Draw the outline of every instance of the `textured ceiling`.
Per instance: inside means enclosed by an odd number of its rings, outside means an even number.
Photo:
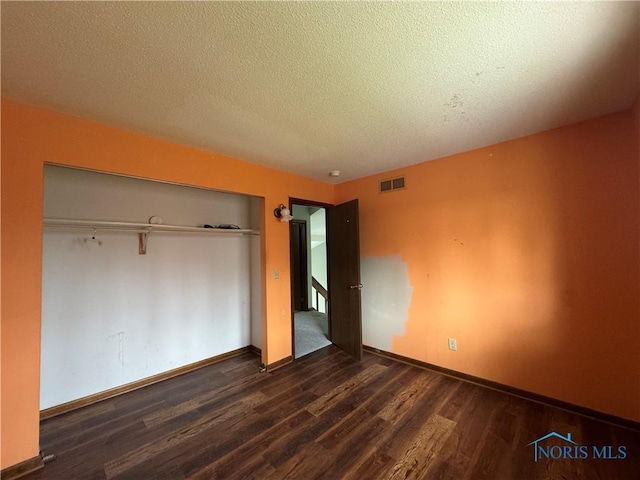
[[[337,2],[1,2],[2,94],[11,98],[327,181],[342,181],[483,146],[629,108],[639,93],[640,2],[546,3],[391,3]],[[344,172],[338,180],[327,176],[335,168]]]

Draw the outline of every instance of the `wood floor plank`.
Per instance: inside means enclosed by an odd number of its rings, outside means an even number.
[[[509,469],[502,464],[503,459],[509,450],[509,445],[503,439],[492,434],[490,430],[485,430],[486,434],[471,460],[469,470],[460,478],[478,480],[494,480],[497,471],[508,473]],[[580,478],[578,477],[567,477],[570,478]]]
[[[332,362],[315,368],[310,372],[305,371],[304,377],[298,379],[288,378],[286,383],[282,383],[274,384],[278,387],[277,390],[269,388],[261,388],[260,391],[271,397],[258,407],[256,411],[267,411],[282,403],[283,399],[297,395],[301,392],[305,392],[317,399],[318,395],[313,391],[316,386],[323,383],[326,378],[331,375],[332,371],[341,370],[343,367],[352,363],[352,359],[347,358],[345,363]]]
[[[265,463],[269,468],[260,467],[260,471],[268,472],[265,477],[276,471],[264,458],[264,445],[269,443],[274,438],[286,438],[290,433],[299,430],[307,421],[317,421],[310,413],[303,409],[301,409],[283,421],[276,424],[272,427],[260,433],[249,441],[244,443],[238,448],[225,455],[189,476],[190,480],[207,480],[213,478],[229,478],[237,475],[238,465],[244,465],[247,459],[256,458],[258,464]],[[247,469],[243,467],[243,471],[248,474]]]
[[[184,462],[184,472],[188,475],[192,475],[213,462],[211,458],[221,458],[254,440],[258,432],[266,432],[280,422],[286,422],[293,413],[303,411],[305,406],[313,399],[317,398],[312,392],[300,391],[295,394],[283,399],[281,403],[273,406],[270,410],[265,411],[261,409],[262,403],[253,408],[254,412],[244,417],[240,418],[233,424],[228,423],[220,426],[222,430],[234,432],[233,434],[224,436],[216,435],[212,438],[204,433],[201,438],[194,438],[178,447],[175,453],[179,455],[189,455],[190,459]],[[268,446],[271,442],[270,437],[265,442]],[[307,412],[308,417],[313,416]]]
[[[275,473],[275,469],[260,455],[257,455],[246,460],[241,461],[236,464],[236,468],[228,472],[219,472],[214,470],[212,475],[201,477],[204,480],[220,479],[231,480],[262,480],[271,476]]]
[[[233,397],[241,397],[247,395],[250,388],[259,389],[266,396],[270,395],[269,387],[275,391],[281,392],[286,385],[292,383],[296,385],[296,381],[290,382],[286,375],[278,375],[276,381],[268,381],[271,374],[261,373],[251,370],[249,374],[232,383],[224,384],[219,387],[187,400],[170,408],[155,412],[145,417],[144,421],[147,426],[151,427],[164,422],[172,420],[192,410],[210,408],[209,403],[216,402],[219,404],[228,401],[233,401]],[[314,367],[311,365],[306,365],[301,368],[299,372],[294,370],[293,372],[300,375],[304,378],[309,378],[309,371]],[[235,368],[227,371],[234,371],[239,372]]]
[[[423,394],[410,408],[406,409],[405,414],[392,424],[392,428],[386,437],[379,440],[378,447],[384,452],[396,459],[403,455],[407,447],[419,433],[424,422],[441,409],[455,393],[460,384],[451,379],[446,377],[442,377],[438,379],[439,387],[428,393]]]
[[[358,425],[336,445],[331,445],[327,442],[320,443],[332,454],[332,462],[325,467],[326,478],[349,478],[348,472],[358,465],[362,464],[370,456],[367,448],[362,450],[361,446],[370,444],[375,442],[378,438],[382,437],[389,428],[387,422],[376,417],[371,417],[370,421],[363,422]]]
[[[109,442],[109,437],[115,435],[126,439],[131,433],[131,428],[136,422],[150,412],[164,412],[166,407],[183,399],[185,395],[197,394],[204,390],[230,384],[232,380],[218,374],[219,364],[214,364],[206,369],[209,373],[205,376],[202,369],[180,376],[180,382],[163,382],[146,387],[140,391],[144,395],[131,394],[112,398],[43,422],[45,426],[54,424],[41,435],[41,443],[46,445],[53,451],[65,451],[76,448],[97,448],[105,442]],[[98,410],[98,414],[87,416],[82,414],[85,409],[93,411]],[[71,435],[66,426],[75,426],[78,430]],[[101,408],[100,404],[109,404],[109,408]],[[227,360],[234,362],[239,360],[235,357]],[[248,357],[255,359],[255,355],[247,354]]]
[[[392,383],[386,388],[378,390],[373,397],[364,407],[371,413],[375,415],[379,414],[401,391],[418,378],[422,376],[422,371],[405,364],[398,362],[389,366],[389,373],[394,376]]]
[[[419,396],[417,402],[404,402],[400,405],[396,404],[394,416],[397,420],[393,423],[387,422],[376,415],[376,417],[387,424],[388,428],[379,433],[375,441],[368,444],[360,457],[345,474],[348,478],[358,478],[367,471],[367,466],[381,459],[391,458],[391,465],[402,456],[415,437],[419,434],[421,424],[445,405],[456,390],[443,387],[453,380],[439,375],[434,381],[434,385],[440,385],[430,394],[426,392]]]
[[[369,425],[372,420],[372,415],[365,408],[360,408],[353,411],[330,428],[318,436],[315,441],[329,450],[339,448],[342,443],[361,425]]]
[[[332,454],[319,444],[313,442],[305,446],[297,455],[291,457],[277,468],[269,479],[278,480],[312,480],[330,477],[325,477],[325,468],[333,462]]]
[[[404,389],[388,403],[382,411],[378,415],[381,419],[394,424],[405,412],[413,406],[418,399],[426,390],[431,382],[433,382],[434,378],[424,375],[422,375]]]
[[[322,378],[322,374],[326,377],[330,377],[336,374],[336,372],[342,372],[343,368],[350,366],[357,368],[359,364],[352,359],[341,354],[341,352],[330,351],[324,354],[321,361],[313,362],[308,361],[307,357],[296,361],[296,368],[280,369],[273,373],[288,384],[291,385],[301,386],[309,381],[310,378]],[[261,387],[261,391],[268,396],[279,395],[282,391],[280,384],[275,383],[266,384]]]
[[[168,435],[154,443],[142,446],[117,459],[107,463],[105,466],[106,475],[108,479],[112,478],[133,467],[150,457],[156,456],[184,441],[203,432],[213,428],[231,418],[247,414],[254,406],[264,400],[265,396],[260,392],[256,392],[237,403],[231,404],[224,409],[216,411],[215,415],[204,417],[175,433]]]
[[[333,448],[339,445],[352,434],[352,432],[365,422],[370,423],[374,421],[373,416],[377,414],[390,399],[385,393],[396,391],[404,382],[398,380],[402,380],[408,368],[401,364],[397,363],[382,370],[380,374],[358,387],[348,398],[353,407],[351,411],[337,421],[326,431],[317,437],[316,441],[320,442],[328,448]]]
[[[396,361],[365,353],[362,362],[356,362],[332,346],[269,373],[257,373],[257,356],[248,353],[42,422],[41,445],[44,454],[54,453],[58,458],[24,480],[128,480],[303,479],[378,480],[395,478],[519,480],[604,480],[640,478],[640,433],[525,400]],[[626,459],[542,460],[535,462],[529,442],[551,431],[571,434],[584,445],[625,445],[629,454]]]
[[[484,404],[488,406],[486,415],[482,418],[483,426],[478,421],[476,430],[478,433],[477,442],[473,449],[468,465],[465,469],[465,475],[461,478],[464,480],[469,480],[477,478],[491,478],[496,474],[492,471],[486,471],[483,469],[494,464],[493,462],[490,465],[487,461],[487,455],[494,456],[499,444],[494,446],[491,442],[492,438],[491,433],[491,428],[493,423],[502,411],[502,403],[505,399],[505,397],[491,390],[487,390],[484,400]],[[482,460],[486,462],[482,466]],[[494,447],[489,450],[488,447]]]
[[[236,357],[240,361],[233,363],[229,362],[229,363],[224,362],[219,370],[223,374],[227,376],[233,376],[249,374],[257,372],[260,370],[260,361],[259,357],[251,355],[252,356],[240,356]]]
[[[416,438],[393,466],[385,477],[388,480],[418,480],[423,478],[426,471],[452,432],[456,424],[455,422],[437,414],[433,414],[427,421]]]
[[[343,478],[356,480],[361,479],[379,479],[382,472],[386,472],[395,464],[396,459],[377,449],[376,449],[360,461],[355,463],[352,468],[346,471]]]
[[[274,466],[278,467],[290,457],[295,455],[332,428],[350,415],[356,409],[356,405],[366,407],[366,400],[371,397],[373,389],[383,387],[390,379],[381,377],[352,390],[352,395],[336,402],[319,417],[314,415],[303,424],[298,430],[283,438],[274,438],[266,448],[263,454]]]
[[[360,362],[355,361],[349,357],[350,361],[342,368],[334,370],[321,381],[309,387],[310,391],[316,394],[320,397],[341,384],[347,381],[355,375],[360,373],[373,364],[383,365],[382,362],[379,362],[379,358],[371,357],[366,357]]]
[[[350,412],[333,426],[317,437],[316,442],[320,444],[333,454],[333,460],[325,470],[326,478],[347,478],[350,470],[364,462],[371,453],[370,445],[375,445],[377,440],[385,437],[391,430],[390,423],[376,416],[386,403],[381,403],[382,399],[390,400],[386,392],[400,392],[406,384],[404,374],[411,368],[397,362],[388,366],[377,379],[370,383],[356,394],[357,408]]]
[[[372,379],[382,371],[387,368],[381,365],[372,365],[371,367],[356,375],[349,380],[336,387],[311,403],[306,410],[316,416],[321,415],[334,405],[342,400],[350,394],[355,389],[366,383]]]

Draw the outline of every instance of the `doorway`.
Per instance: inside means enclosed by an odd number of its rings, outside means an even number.
[[[290,224],[293,320],[293,349],[295,358],[299,358],[331,344],[329,333],[326,239],[326,225],[325,208],[321,206],[293,204],[291,208],[294,218]]]
[[[298,222],[290,224],[290,235],[292,315],[292,346],[293,358],[297,359],[332,343],[357,360],[362,359],[361,290],[363,286],[360,282],[359,225],[359,208],[357,199],[335,206],[306,200],[290,198],[289,205],[294,217]],[[306,277],[302,274],[305,262],[307,270]],[[305,332],[303,328],[312,329],[313,333]],[[306,221],[305,234],[301,232]],[[300,239],[306,234],[306,243]]]
[[[292,265],[292,298],[294,311],[305,311],[309,310],[308,280],[309,270],[309,258],[310,250],[307,243],[309,224],[308,220],[293,219],[290,225]],[[305,207],[294,208],[300,217],[300,208],[307,208]]]

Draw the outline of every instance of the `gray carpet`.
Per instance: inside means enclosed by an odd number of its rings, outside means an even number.
[[[301,312],[295,312],[295,357],[299,358],[312,352],[331,344],[328,338],[328,322],[326,314],[313,311]]]

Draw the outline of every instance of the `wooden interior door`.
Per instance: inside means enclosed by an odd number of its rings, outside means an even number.
[[[308,279],[307,256],[307,228],[306,221],[298,220],[293,219],[290,223],[292,270],[293,295],[293,305],[294,311],[304,311],[308,310]]]
[[[362,356],[361,292],[360,267],[358,199],[326,209],[327,232],[328,282],[330,299],[329,304],[329,314],[330,334],[332,342],[354,358],[360,360]]]

